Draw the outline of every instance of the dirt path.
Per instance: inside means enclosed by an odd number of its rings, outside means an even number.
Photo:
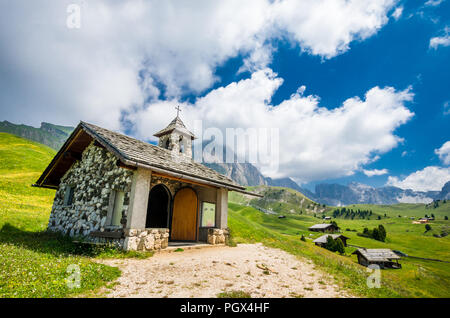
[[[119,267],[122,271],[122,275],[112,289],[105,292],[106,297],[215,297],[220,293],[226,291],[244,291],[250,293],[252,297],[349,297],[346,293],[340,290],[332,281],[331,277],[315,269],[313,264],[306,261],[302,261],[293,256],[279,249],[267,248],[260,244],[241,244],[236,247],[216,247],[178,252],[156,254],[151,258],[144,260],[129,259],[121,260],[106,260],[101,262],[106,264]]]

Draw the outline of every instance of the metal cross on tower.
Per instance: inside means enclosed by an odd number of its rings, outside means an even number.
[[[180,106],[179,105],[176,107],[175,108],[177,111],[177,118],[179,116],[179,112],[181,112]]]

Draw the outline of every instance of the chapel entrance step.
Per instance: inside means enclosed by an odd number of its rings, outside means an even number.
[[[177,251],[181,252],[180,249],[184,250],[199,249],[217,247],[222,247],[226,245],[224,244],[215,244],[215,245],[204,243],[206,242],[169,242],[168,247],[164,249],[159,250],[156,252],[161,253],[165,252],[169,253]]]

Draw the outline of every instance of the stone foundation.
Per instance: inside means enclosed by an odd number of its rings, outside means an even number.
[[[220,244],[225,244],[228,239],[229,233],[230,232],[226,229],[211,228],[209,229],[208,230],[208,235],[207,240],[208,244],[213,244],[211,245]]]
[[[127,251],[135,250],[136,251],[153,251],[167,248],[168,244],[169,236],[169,229],[165,228],[149,228],[145,229],[125,229],[125,238],[123,244],[123,249]]]
[[[117,238],[97,237],[96,237],[87,236],[82,238],[83,242],[89,242],[101,244],[104,244],[108,246],[112,246],[116,248],[122,249],[123,247],[124,242],[124,238],[117,239]]]

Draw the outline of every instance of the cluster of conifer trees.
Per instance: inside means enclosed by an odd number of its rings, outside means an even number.
[[[363,233],[358,233],[359,236],[367,237],[372,238],[376,240],[384,242],[386,238],[386,231],[383,225],[379,224],[378,228],[374,228],[373,230],[369,230],[368,228],[364,228]]]
[[[366,210],[356,209],[358,210],[349,209],[344,207],[340,209],[335,209],[333,212],[333,217],[335,218],[340,217],[353,219],[356,218],[364,219],[369,218],[372,216],[372,210]]]
[[[338,237],[335,241],[330,235],[328,236],[327,237],[327,244],[326,242],[325,248],[331,251],[335,252],[339,252],[340,254],[344,254],[345,252],[345,248],[343,243],[341,239],[339,238]]]

